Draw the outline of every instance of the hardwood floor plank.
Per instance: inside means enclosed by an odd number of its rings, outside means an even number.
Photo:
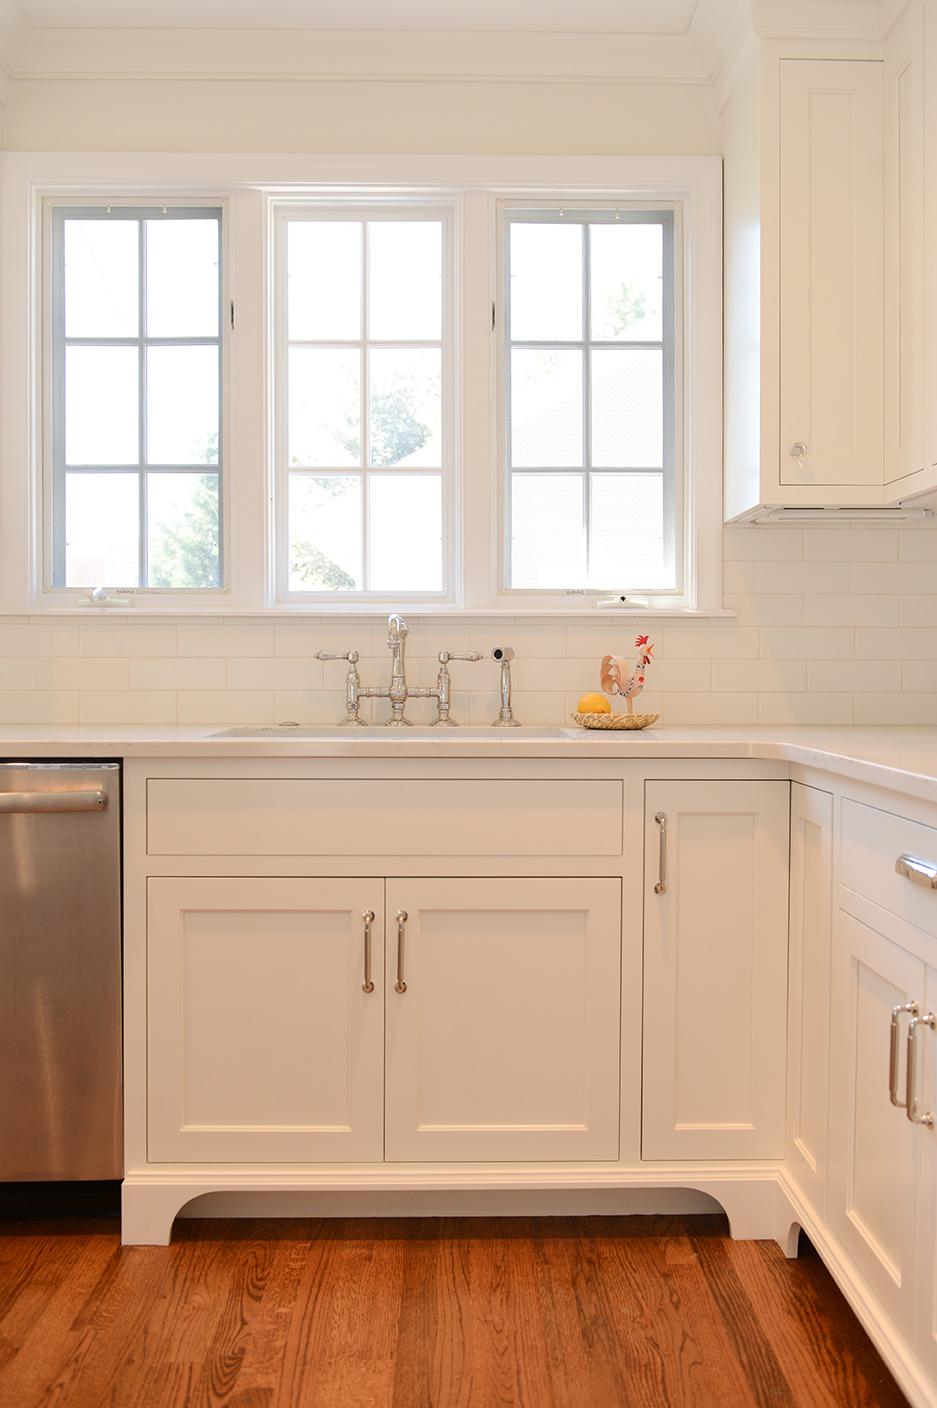
[[[790,1263],[773,1243],[732,1243],[723,1218],[561,1218],[502,1219],[183,1221],[170,1248],[120,1248],[113,1222],[9,1225],[0,1237],[0,1408],[769,1408],[900,1408],[903,1398],[814,1252]]]

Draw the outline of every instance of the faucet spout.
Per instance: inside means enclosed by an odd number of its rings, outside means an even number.
[[[388,619],[388,647],[393,651],[391,684],[388,694],[391,705],[392,715],[388,726],[407,726],[408,722],[404,715],[405,707],[409,692],[406,680],[405,645],[408,632],[407,624],[399,614],[393,612]]]

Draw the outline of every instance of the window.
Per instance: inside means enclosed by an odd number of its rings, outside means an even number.
[[[51,388],[46,480],[51,505],[51,586],[58,588],[84,587],[201,589],[221,586],[221,213],[219,208],[123,207],[117,204],[82,207],[53,206],[51,222],[50,353]]]
[[[658,612],[722,613],[721,164],[713,157],[225,157],[7,152],[0,215],[0,362],[6,415],[0,418],[0,457],[24,472],[0,475],[0,603],[19,613],[104,604],[151,612],[379,614],[399,606],[424,613],[591,614],[606,595],[650,596]]]
[[[672,591],[680,587],[676,546],[680,536],[680,498],[676,481],[675,412],[674,218],[672,209],[588,209],[567,207],[505,210],[504,255],[506,280],[504,440],[506,527],[505,586],[515,590]]]
[[[448,590],[449,507],[452,475],[451,321],[448,309],[449,221],[443,213],[417,208],[367,210],[307,208],[280,211],[278,247],[279,300],[277,457],[280,492],[281,596],[443,596]]]

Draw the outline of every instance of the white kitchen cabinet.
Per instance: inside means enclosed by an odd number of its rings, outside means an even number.
[[[829,792],[792,782],[791,795],[790,914],[787,1159],[789,1171],[820,1218],[825,1212],[827,1170],[830,994],[831,968],[833,798]]]
[[[910,1002],[924,1003],[925,963],[884,933],[888,920],[882,911],[880,927],[840,910],[834,941],[834,1000],[832,1018],[830,1181],[828,1219],[833,1231],[866,1284],[901,1332],[911,1338],[914,1318],[915,1260],[920,1235],[915,1208],[916,1163],[919,1156],[918,1132],[908,1120],[904,1108],[892,1102],[889,1089],[892,1013]],[[904,1099],[906,1069],[904,1057],[908,1017],[901,1015],[894,1090],[899,1103]]]
[[[920,1099],[914,1112],[917,1119],[931,1117],[934,1123],[913,1125],[917,1148],[919,1177],[915,1232],[918,1255],[916,1282],[916,1303],[915,1346],[928,1374],[937,1382],[937,1032],[924,1022],[919,1025],[915,1044],[921,1047],[916,1062],[916,1088]],[[937,968],[927,965],[921,1015],[937,1014]]]
[[[884,484],[883,361],[884,246],[883,241],[883,65],[878,62],[783,59],[780,64],[780,177],[779,188],[780,314],[780,480],[796,502],[798,489]]]
[[[387,885],[386,1012],[386,1158],[391,1161],[536,1160],[616,1160],[619,1148],[621,884],[618,878],[434,879],[392,879]]]
[[[382,1158],[383,986],[383,882],[368,879],[220,878],[155,877],[148,881],[147,1008],[148,1050],[148,1158],[150,1162],[257,1162],[375,1160]],[[364,991],[368,926],[374,987]]]
[[[784,1152],[788,921],[789,783],[781,781],[698,781],[648,782],[645,797],[645,874],[643,1152],[644,1159],[694,1159],[780,1158]]]

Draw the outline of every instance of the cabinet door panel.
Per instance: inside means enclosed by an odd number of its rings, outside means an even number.
[[[918,1178],[916,1213],[916,1238],[918,1247],[915,1338],[917,1351],[931,1376],[937,1381],[937,1032],[919,1028],[919,1056],[916,1085],[919,1093],[919,1113],[931,1112],[936,1122],[931,1126],[917,1126],[915,1132]],[[937,969],[927,966],[925,978],[925,1007],[928,1012],[937,1013]]]
[[[790,979],[787,1166],[822,1218],[825,1207],[827,1170],[830,1013],[830,975],[832,936],[832,798],[829,793],[799,784],[791,784]]]
[[[148,1156],[151,1161],[229,1161],[262,1162],[381,1158],[383,883],[378,881],[205,878],[149,879],[148,926]],[[372,930],[374,991],[363,992],[364,913],[374,911]]]
[[[781,61],[780,204],[780,456],[782,484],[795,486],[882,485],[884,478],[884,377],[883,130],[882,66],[881,62],[798,60]],[[807,449],[803,458],[791,457],[790,448],[800,441]]]
[[[789,785],[785,782],[651,782],[646,788],[646,830],[643,1156],[647,1159],[769,1158],[783,1156],[785,1087]],[[660,858],[659,812],[666,820],[666,889],[657,894]]]
[[[835,995],[832,1052],[832,1086],[830,1223],[871,1289],[900,1328],[910,1335],[917,1232],[914,1211],[914,1171],[917,1130],[890,1101],[888,1088],[891,1009],[910,1000],[923,1001],[925,968],[921,961],[873,929],[840,910],[835,941]],[[907,1022],[902,1024],[899,1090],[903,1099],[905,1079],[904,1044]]]
[[[389,1160],[616,1159],[619,1146],[620,990],[621,885],[618,879],[418,879],[388,881],[386,1112],[386,1155]],[[404,972],[407,991],[395,992],[398,956],[395,914],[406,911]]]

